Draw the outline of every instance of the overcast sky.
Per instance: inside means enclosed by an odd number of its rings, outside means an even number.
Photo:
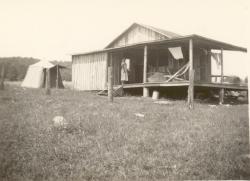
[[[0,57],[15,56],[20,56],[31,57],[49,60],[65,60],[69,61],[71,53],[101,49],[104,47],[125,29],[134,22],[151,25],[157,27],[178,33],[182,35],[197,34],[245,47],[248,47],[247,25],[249,13],[249,0],[148,0],[56,0],[0,0]],[[246,75],[247,70],[246,65],[248,54],[242,53],[225,53],[225,74],[231,74]]]

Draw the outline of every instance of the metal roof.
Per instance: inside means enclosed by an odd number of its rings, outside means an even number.
[[[72,54],[72,56],[77,55],[84,55],[96,53],[107,52],[111,52],[119,50],[133,48],[137,47],[141,47],[145,45],[165,45],[173,43],[178,42],[184,43],[193,38],[195,46],[196,45],[201,45],[209,47],[212,49],[220,49],[234,51],[238,51],[247,52],[247,50],[246,48],[234,45],[220,41],[219,41],[201,36],[200,35],[192,34],[192,35],[176,37],[176,38],[167,39],[163,40],[159,40],[143,42],[138,43],[125,46],[118,47],[114,48],[107,48],[105,49],[88,52],[82,53],[78,53]]]

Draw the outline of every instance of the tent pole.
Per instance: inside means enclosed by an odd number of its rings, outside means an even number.
[[[60,88],[59,87],[59,79],[58,81],[59,75],[59,65],[56,66],[57,71],[56,74],[57,72],[56,79],[56,89]]]

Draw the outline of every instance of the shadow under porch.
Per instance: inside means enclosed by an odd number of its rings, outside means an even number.
[[[146,83],[150,84],[163,83],[163,84],[168,83],[173,86],[173,83],[187,83],[189,75],[188,74],[188,46],[184,43],[178,44],[174,44],[155,46],[142,46],[134,48],[120,50],[109,53],[109,57],[108,66],[111,66],[111,60],[112,58],[113,76],[113,85],[117,86],[122,84],[121,79],[121,65],[122,59],[129,59],[128,72],[128,81],[125,82],[124,87],[133,86],[139,86]],[[181,46],[183,53],[183,58],[176,60],[167,49],[174,46]],[[178,76],[173,76],[176,72],[177,74],[179,70]]]
[[[134,47],[125,47],[109,52],[108,65],[113,67],[113,83],[115,88],[121,86],[121,61],[124,57],[130,60],[129,65],[128,81],[121,87],[125,90],[137,90],[136,92],[141,94],[145,97],[151,96],[152,90],[156,90],[161,94],[169,94],[176,89],[185,90],[179,92],[186,92],[189,101],[193,103],[194,93],[194,89],[198,89],[203,88],[208,89],[217,89],[220,93],[220,101],[223,102],[224,92],[226,90],[230,90],[247,91],[247,85],[236,84],[223,81],[225,76],[223,73],[223,49],[228,47],[214,42],[210,42],[207,40],[188,39],[184,41],[161,43],[163,44],[147,44]],[[215,76],[222,80],[216,83],[214,80],[215,75],[212,75],[212,68],[211,64],[212,48],[221,52],[221,74]],[[183,57],[177,60],[169,50],[169,49],[174,47],[180,47],[183,55]],[[170,89],[170,91],[166,90]]]

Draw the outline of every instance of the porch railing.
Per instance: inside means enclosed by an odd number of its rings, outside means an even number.
[[[229,84],[245,84],[247,83],[242,83],[240,78],[236,76],[230,76],[222,75],[224,76],[218,75],[212,75],[210,76],[211,78],[211,82],[214,83],[219,83],[224,84],[222,83]]]
[[[147,73],[147,81],[150,82],[155,82],[153,81],[160,82],[158,81],[162,82],[179,81],[187,81],[187,77],[185,75],[189,68],[189,63],[187,63],[178,70],[173,74],[170,73],[170,71],[166,72],[158,72],[160,71],[155,72],[151,72]]]

